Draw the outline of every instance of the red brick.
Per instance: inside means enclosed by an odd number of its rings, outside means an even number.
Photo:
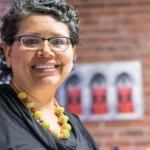
[[[105,4],[103,3],[95,3],[97,4],[93,3],[88,4],[90,3],[85,3],[81,5],[83,6],[82,7],[85,9],[90,9],[88,8],[92,9],[96,9],[97,8],[98,9],[106,7],[105,6]]]
[[[108,62],[113,61],[113,60],[112,56],[107,55],[103,55],[97,56],[99,55],[91,56],[87,56],[81,55],[83,56],[78,56],[78,62],[82,63],[89,62]]]
[[[150,8],[150,1],[146,1],[142,0],[144,1],[140,0],[136,3],[137,6],[142,7],[146,6],[147,8],[149,6]]]
[[[99,122],[93,122],[95,121],[91,122],[84,122],[84,126],[88,127],[97,128],[99,126]]]
[[[110,1],[108,5],[108,7],[113,8],[118,8],[131,7],[133,6],[133,2],[131,1],[127,1],[123,0],[125,1],[117,1],[115,2],[111,1],[113,2]]]
[[[131,146],[131,142],[127,140],[125,141],[116,141],[112,140],[107,142],[103,145],[110,147],[114,146],[115,145],[119,146],[120,147],[124,146],[127,147]]]
[[[128,130],[119,132],[119,136],[120,136],[123,137],[121,136],[126,137],[138,137],[139,135],[139,137],[144,135],[144,132],[140,129],[132,129]]]
[[[110,17],[115,16],[113,17],[118,16],[120,15],[120,12],[117,10],[112,10],[106,9],[108,10],[103,10],[97,11],[94,13],[95,15],[100,17],[101,16],[103,17],[108,16]]]
[[[99,130],[99,133],[96,129],[96,131],[92,131],[90,132],[92,136],[96,137],[100,137],[107,138],[108,137],[109,138],[113,138],[114,134],[113,131],[103,131]]]
[[[150,62],[148,61],[144,62],[143,62],[142,66],[144,67],[142,68],[149,69],[150,67]],[[150,58],[150,54],[145,54],[145,56],[143,57]]]
[[[126,16],[136,16],[149,15],[150,11],[149,9],[128,9],[130,10],[126,9],[128,10],[123,10],[122,13]]]
[[[135,143],[136,146],[150,146],[150,140],[146,141],[145,142],[142,138],[141,140],[139,140],[136,142]],[[134,142],[133,141],[133,143],[134,143]]]

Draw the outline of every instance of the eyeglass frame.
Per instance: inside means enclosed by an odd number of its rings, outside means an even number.
[[[67,37],[63,37],[59,36],[61,37],[57,36],[59,37],[44,38],[38,36],[32,35],[20,35],[22,36],[18,36],[14,37],[14,41],[19,41],[23,48],[24,48],[31,51],[37,51],[38,49],[37,47],[37,49],[33,49],[35,50],[25,47],[22,41],[22,38],[25,37],[35,37],[43,40],[43,43],[46,39],[49,43],[51,39],[58,38],[65,38],[69,40],[68,45],[65,50],[60,51],[56,50],[53,51],[60,52],[65,52],[68,48],[70,44],[72,44],[71,40],[73,40],[71,38]],[[42,45],[41,48],[38,48],[40,49],[44,48],[43,47]],[[51,42],[49,45],[50,47]]]

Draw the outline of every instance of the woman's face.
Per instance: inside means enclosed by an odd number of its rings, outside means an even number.
[[[23,47],[22,46],[19,41],[15,41],[11,47],[7,46],[5,48],[5,54],[7,61],[7,65],[12,68],[13,74],[13,79],[18,86],[22,89],[24,90],[27,88],[40,88],[44,87],[53,88],[57,88],[64,80],[69,74],[71,72],[73,64],[73,56],[75,49],[75,47],[74,47],[70,44],[67,50],[63,52],[57,52],[51,49],[49,45],[48,46],[48,41],[44,41],[44,45],[42,49],[35,51],[28,50]],[[19,30],[16,36],[29,35],[35,35],[44,38],[49,38],[58,36],[69,37],[69,30],[68,26],[64,23],[59,21],[52,16],[44,15],[32,15],[32,16],[25,18],[19,25]]]

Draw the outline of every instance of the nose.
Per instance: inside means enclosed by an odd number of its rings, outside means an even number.
[[[43,41],[43,48],[38,52],[38,56],[41,57],[45,57],[46,58],[50,57],[54,57],[55,55],[54,51],[52,51],[49,45],[49,44],[48,40],[44,40],[46,41]]]

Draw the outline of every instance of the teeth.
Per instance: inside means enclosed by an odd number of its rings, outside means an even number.
[[[55,68],[55,65],[37,65],[39,66],[35,66],[34,68],[39,69],[51,69]]]

